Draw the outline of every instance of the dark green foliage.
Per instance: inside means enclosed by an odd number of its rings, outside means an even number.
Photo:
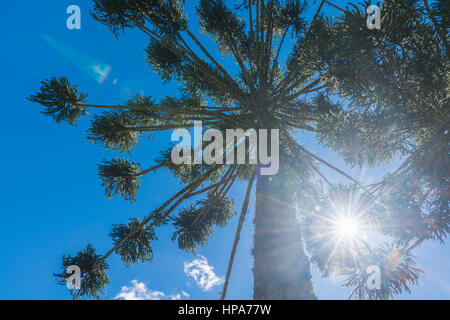
[[[124,0],[94,0],[94,9],[92,15],[98,21],[109,26],[110,30],[117,36],[119,31],[122,31],[126,28],[134,27],[135,23],[144,23],[144,15],[146,7],[145,3],[151,4],[157,1],[148,1],[130,0],[132,1]],[[134,19],[137,22],[133,22]]]
[[[166,167],[172,174],[174,176],[182,182],[185,183],[192,183],[195,179],[204,175],[214,166],[212,165],[208,165],[204,163],[200,164],[174,164],[171,160],[171,156],[172,150],[177,147],[173,145],[168,149],[161,152],[159,157],[156,160],[157,163],[167,163]],[[218,176],[225,170],[219,167],[211,176],[210,180],[213,182],[217,180]],[[191,150],[191,160],[194,156],[193,150]]]
[[[296,0],[288,0],[277,10],[274,21],[275,25],[279,30],[280,33],[292,29],[293,35],[299,35],[306,30],[308,24],[304,17],[304,12],[308,9],[308,4],[306,1]]]
[[[410,149],[410,142],[403,126],[401,128],[401,120],[396,122],[395,115],[380,112],[375,115],[374,112],[363,112],[365,113],[348,112],[336,108],[325,113],[318,125],[319,131],[317,137],[320,142],[335,151],[351,166],[368,167],[372,167],[394,160],[397,156],[407,154]],[[329,105],[317,105],[323,108],[330,108]]]
[[[295,189],[296,190],[299,188],[303,189],[305,184],[308,184],[310,178],[314,173],[310,165],[315,163],[314,160],[306,156],[299,157],[298,151],[294,149],[286,147],[289,144],[286,142],[280,145],[280,157],[281,161],[280,165],[286,170],[290,178],[282,182],[286,184],[284,185]],[[282,136],[280,141],[284,141],[283,136]]]
[[[199,6],[197,8],[197,13],[199,17],[200,25],[204,32],[210,34],[217,43],[224,54],[235,50],[248,48],[248,40],[244,31],[245,27],[245,23],[243,19],[239,18],[233,11],[225,5],[225,1],[221,0],[200,0]],[[243,50],[245,55],[249,54]]]
[[[171,220],[171,217],[168,216],[166,211],[157,209],[152,212],[150,222],[153,226],[154,227],[159,227],[167,225]]]
[[[231,93],[227,90],[220,90],[221,85],[218,83],[212,84],[210,83],[202,77],[203,68],[191,66],[181,72],[180,73],[178,79],[184,83],[186,92],[198,92],[208,97],[213,101],[215,105],[229,106],[234,104],[236,101],[236,96],[242,95],[238,88],[238,84],[234,81],[232,82],[222,74],[222,73],[215,65],[204,63],[202,63],[217,80],[224,83],[233,88]]]
[[[188,252],[195,252],[198,245],[204,245],[212,234],[213,226],[224,227],[235,214],[233,207],[234,202],[231,198],[216,196],[212,193],[209,193],[207,199],[199,201],[180,211],[177,217],[174,218],[173,226],[177,230],[173,233],[172,240],[177,241],[179,248]]]
[[[117,36],[119,31],[123,31],[127,28],[132,28],[150,21],[157,22],[161,29],[174,36],[187,22],[183,12],[183,1],[177,0],[166,1],[154,0],[94,0],[94,6],[93,17],[98,21],[108,26],[113,33]]]
[[[161,112],[157,110],[157,105],[154,99],[150,96],[142,96],[137,93],[134,97],[126,102],[126,105],[130,107],[127,112],[132,116],[134,125],[143,127],[148,126],[152,126],[156,124],[162,123],[165,121],[158,119],[162,117]]]
[[[155,106],[155,100],[150,96],[144,96],[137,94],[133,97],[133,98],[127,101],[127,105],[131,107],[145,107],[145,110],[151,110],[151,107]]]
[[[200,121],[202,117],[200,116],[202,105],[203,99],[198,95],[194,93],[184,93],[178,98],[168,96],[160,101],[160,106],[164,111],[164,116],[169,119],[171,124],[187,124],[188,119],[194,121],[197,117]],[[182,114],[184,110],[186,113]]]
[[[42,81],[40,90],[37,94],[31,95],[27,99],[33,102],[36,102],[46,107],[46,110],[42,111],[43,114],[53,117],[58,123],[64,121],[72,125],[73,125],[75,121],[85,116],[87,112],[84,107],[78,105],[86,100],[87,96],[85,92],[78,93],[76,85],[73,85],[64,77],[57,78],[53,76],[51,79]]]
[[[95,115],[90,129],[88,139],[97,144],[120,152],[126,152],[131,153],[131,149],[137,145],[140,135],[140,131],[136,132],[137,124],[134,115],[122,110],[112,110],[103,113],[100,115]]]
[[[335,88],[341,96],[350,99],[353,107],[344,113],[331,115],[334,120],[326,119],[331,123],[340,123],[346,118],[353,119],[346,125],[341,125],[342,129],[348,128],[348,134],[335,138],[334,149],[337,144],[347,146],[353,138],[352,132],[355,127],[366,130],[365,137],[381,137],[383,130],[393,137],[397,137],[397,141],[390,144],[386,153],[393,154],[396,146],[398,153],[402,154],[405,150],[405,142],[418,145],[435,135],[441,135],[448,125],[448,88],[449,66],[448,56],[445,52],[445,46],[440,40],[438,33],[424,14],[423,1],[407,0],[392,0],[384,2],[382,9],[383,25],[382,30],[372,30],[362,27],[365,17],[364,7],[354,9],[346,13],[334,26],[334,32],[329,51],[321,56],[328,65],[327,81],[330,88]],[[386,152],[378,152],[381,161],[385,160]],[[323,138],[333,140],[330,133],[324,133]],[[347,156],[349,163],[362,163]],[[410,153],[414,149],[408,146]],[[386,126],[391,122],[391,128]]]
[[[448,30],[450,27],[450,3],[447,1],[443,0],[440,0],[436,1],[431,4],[433,12],[433,15],[440,25],[444,30]]]
[[[59,274],[54,274],[59,284],[63,285],[67,285],[67,278],[71,275],[66,273],[67,266],[76,265],[81,269],[81,285],[79,290],[75,289],[71,292],[75,299],[83,297],[93,297],[100,299],[99,294],[103,294],[105,291],[105,286],[110,282],[105,272],[105,270],[109,269],[109,264],[104,261],[100,263],[102,256],[97,253],[90,243],[83,251],[79,251],[75,256],[63,256],[62,267],[62,272]]]
[[[312,25],[309,34],[305,32],[297,36],[293,49],[286,62],[287,68],[291,77],[297,80],[302,79],[308,79],[318,72],[322,73],[325,69],[324,68],[323,57],[328,55],[330,44],[330,38],[332,35],[332,23],[321,15],[317,19],[314,25]],[[293,90],[301,87],[292,87]]]
[[[153,255],[153,251],[151,246],[151,242],[157,239],[154,231],[151,227],[147,231],[144,224],[143,226],[139,220],[134,218],[127,224],[123,224],[113,225],[113,229],[110,235],[113,240],[114,245],[118,244],[130,234],[133,234],[131,236],[117,247],[115,251],[121,258],[124,264],[128,267],[132,263],[136,263],[140,261],[143,263],[147,261],[152,263]]]
[[[185,125],[187,121],[197,119],[201,120],[202,118],[199,114],[202,107],[202,98],[194,93],[185,93],[178,98],[167,96],[157,103],[151,96],[147,97],[136,94],[132,99],[127,101],[126,105],[130,107],[126,112],[130,117],[130,121],[136,126],[132,129],[136,131],[148,132],[158,128],[158,125],[162,127],[166,125],[170,127],[180,125]]]
[[[182,59],[169,48],[165,46],[159,42],[155,41],[150,41],[150,42],[146,49],[146,53],[147,61],[154,71],[160,76],[163,81],[170,81],[180,70],[176,67],[182,63]]]
[[[312,105],[316,112],[326,117],[326,115],[333,112],[336,113],[343,110],[341,104],[337,103],[333,103],[328,95],[327,96],[324,92],[320,92],[313,98],[312,103]]]
[[[99,165],[99,171],[98,175],[102,182],[102,186],[105,187],[105,196],[108,198],[112,198],[119,195],[119,194],[123,196],[125,200],[132,202],[136,201],[136,193],[140,186],[140,164],[124,159],[114,159],[110,161],[103,161],[103,163]]]

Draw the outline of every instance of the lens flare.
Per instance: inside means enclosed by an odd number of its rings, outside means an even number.
[[[60,42],[45,34],[40,34],[40,37],[49,45],[60,53],[74,64],[81,70],[100,84],[104,82],[110,73],[112,67],[102,62],[83,53],[61,42]]]
[[[97,75],[98,81],[99,83],[103,83],[103,82],[107,77],[109,74],[111,70],[111,67],[109,66],[103,67],[100,65],[95,65],[93,66],[94,74]]]

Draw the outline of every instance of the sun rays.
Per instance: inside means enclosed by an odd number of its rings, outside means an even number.
[[[366,257],[364,253],[366,248],[377,244],[380,239],[376,230],[380,226],[379,215],[379,209],[376,202],[371,200],[365,193],[356,186],[347,186],[339,184],[330,184],[326,189],[318,185],[316,190],[300,200],[297,208],[302,224],[302,232],[312,259],[324,274],[340,273],[339,270],[348,269],[354,269],[363,264]]]

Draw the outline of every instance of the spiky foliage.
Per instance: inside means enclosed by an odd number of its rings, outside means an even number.
[[[355,287],[350,296],[350,298],[377,300],[386,300],[404,292],[410,292],[409,286],[418,283],[419,274],[423,271],[415,266],[415,260],[409,251],[404,251],[386,244],[375,247],[370,247],[360,248],[357,253],[359,260],[351,266],[348,266],[344,273],[347,277],[343,286]],[[370,290],[367,285],[370,274],[366,270],[371,266],[378,266],[381,277],[380,288]]]
[[[303,241],[324,274],[339,267],[345,259],[325,259],[333,245],[309,241],[313,233],[299,226],[294,203],[299,193],[311,202],[298,202],[300,215],[323,227],[319,219],[333,213],[332,206],[318,215],[310,216],[314,202],[320,204],[333,189],[323,189],[321,197],[308,193],[316,190],[314,176],[330,184],[320,170],[323,165],[343,175],[359,187],[359,191],[381,206],[376,215],[383,222],[396,223],[383,231],[393,237],[397,245],[434,237],[442,240],[448,231],[448,150],[443,144],[447,137],[448,109],[448,71],[445,4],[439,1],[428,9],[425,1],[401,0],[385,1],[382,30],[366,30],[364,13],[354,6],[335,22],[319,14],[326,2],[321,1],[312,18],[306,18],[307,2],[298,0],[240,0],[233,9],[223,0],[199,0],[195,7],[201,36],[190,30],[183,0],[94,0],[93,18],[106,26],[117,36],[131,28],[139,29],[148,38],[147,61],[163,81],[176,81],[182,89],[180,97],[167,97],[158,102],[149,97],[136,96],[122,105],[109,106],[86,104],[70,83],[52,80],[44,82],[40,93],[29,98],[57,111],[49,114],[72,124],[86,108],[107,110],[94,116],[88,138],[103,147],[130,153],[144,136],[151,136],[152,132],[194,127],[193,120],[202,121],[204,129],[213,128],[225,133],[227,129],[278,129],[280,133],[280,173],[270,179],[259,174],[260,165],[214,164],[192,164],[175,165],[171,160],[172,146],[156,159],[157,165],[139,172],[136,163],[115,160],[101,164],[100,175],[108,196],[122,194],[126,199],[134,200],[140,176],[164,166],[186,185],[147,217],[134,223],[133,228],[124,227],[114,246],[104,257],[123,249],[131,263],[139,250],[131,230],[148,230],[174,220],[175,238],[183,250],[193,251],[210,237],[214,225],[223,226],[232,216],[231,203],[225,196],[236,181],[248,181],[247,191],[256,180],[254,275],[254,297],[268,299],[314,299],[309,260],[303,248]],[[413,154],[401,171],[422,167],[420,174],[427,187],[424,192],[434,213],[427,216],[415,210],[412,216],[426,224],[420,227],[401,223],[420,192],[401,189],[403,203],[394,203],[393,193],[399,184],[410,185],[416,175],[394,174],[378,185],[366,187],[334,166],[305,149],[296,139],[298,131],[309,131],[315,134],[319,142],[336,150],[349,165],[374,166],[399,156]],[[396,292],[393,287],[410,283],[414,277],[407,277],[404,283],[391,278],[383,294],[357,293],[360,298],[385,298]],[[208,192],[207,199],[190,205],[172,217],[180,203]],[[431,170],[424,155],[440,149],[437,170]],[[230,260],[233,260],[250,195],[248,191]],[[202,45],[207,38],[214,40],[220,55]],[[412,270],[412,259],[405,259],[399,270]],[[337,92],[351,104],[337,103],[333,94]],[[222,153],[234,152],[238,145],[236,141]],[[223,56],[235,63],[231,68],[222,61]],[[360,287],[360,280],[349,280],[348,284]],[[342,273],[354,267],[343,264]],[[340,192],[353,193],[352,188]],[[226,282],[231,273],[230,262]],[[376,253],[380,260],[384,254]],[[440,143],[433,147],[432,141]]]
[[[102,181],[102,186],[105,187],[105,196],[108,198],[112,198],[119,194],[123,196],[125,200],[133,202],[136,200],[136,192],[140,186],[140,164],[134,163],[125,159],[114,159],[110,161],[104,161],[103,164],[99,165],[99,173],[98,175]]]
[[[119,111],[113,110],[112,111],[108,111],[99,116],[95,115],[90,132],[89,138],[91,141],[107,148],[122,152],[129,152],[132,147],[136,146],[140,133],[133,130],[134,120],[131,114],[120,110]]]
[[[180,249],[189,252],[194,252],[199,244],[203,246],[212,234],[214,225],[220,227],[224,227],[235,214],[233,207],[233,200],[226,197],[215,196],[213,193],[209,193],[207,199],[198,201],[187,208],[181,210],[178,216],[174,220],[173,224],[176,230],[172,236],[172,240],[177,242]]]
[[[211,168],[211,166],[206,164],[194,164],[193,161],[189,164],[188,163],[176,164],[172,163],[171,156],[172,152],[178,152],[179,148],[175,145],[171,145],[168,149],[161,152],[159,157],[157,157],[156,162],[160,164],[164,164],[165,166],[171,173],[174,176],[179,180],[184,183],[189,183],[193,181],[198,177],[206,174]],[[215,182],[223,173],[224,168],[220,168],[213,172],[210,178],[211,182]],[[191,159],[194,159],[194,151],[192,148],[190,153]]]
[[[55,119],[57,123],[64,121],[72,125],[73,125],[75,121],[86,115],[86,111],[84,107],[79,105],[86,100],[87,95],[84,91],[78,95],[77,86],[70,83],[67,78],[63,77],[58,78],[52,77],[51,79],[42,81],[40,90],[37,94],[31,95],[27,99],[33,102],[36,102],[46,107],[46,108],[42,113]]]
[[[110,282],[105,272],[105,270],[109,269],[109,264],[103,260],[101,255],[97,254],[96,251],[90,243],[83,251],[79,251],[75,256],[63,256],[62,263],[62,272],[54,275],[58,278],[58,283],[62,285],[67,285],[67,278],[71,275],[66,273],[67,267],[74,265],[79,266],[81,273],[81,280],[80,289],[75,289],[71,291],[72,294],[75,299],[81,297],[93,297],[100,299],[99,294],[103,294],[105,291],[105,286]]]
[[[157,239],[154,230],[151,228],[147,230],[140,222],[139,219],[134,218],[127,224],[120,224],[114,225],[110,235],[113,240],[114,245],[118,245],[115,251],[119,256],[120,254],[122,260],[127,267],[132,263],[137,263],[138,261],[145,262],[152,262],[153,256],[153,251],[151,246],[151,242]],[[125,239],[130,233],[131,235],[129,238]]]

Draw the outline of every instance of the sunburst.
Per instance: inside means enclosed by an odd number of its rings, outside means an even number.
[[[350,216],[340,216],[335,222],[334,221],[335,225],[334,231],[341,237],[347,239],[355,239],[355,238],[360,236],[361,234],[361,227],[358,220],[354,217]]]

